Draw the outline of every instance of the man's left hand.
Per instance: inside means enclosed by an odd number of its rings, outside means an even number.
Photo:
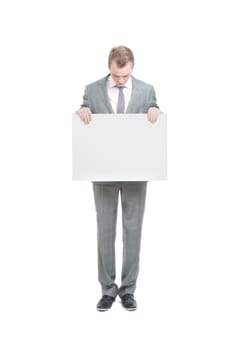
[[[158,118],[160,113],[160,109],[159,109],[155,107],[150,107],[147,114],[148,121],[152,122],[150,123],[154,123],[156,122]]]

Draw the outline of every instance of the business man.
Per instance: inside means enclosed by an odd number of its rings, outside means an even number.
[[[98,239],[98,273],[99,279],[102,289],[102,297],[97,305],[97,311],[105,311],[110,309],[117,296],[121,297],[122,305],[129,311],[136,310],[137,304],[134,295],[139,269],[140,246],[142,226],[145,204],[147,182],[93,182],[93,187],[96,211],[97,215]],[[91,123],[92,113],[147,113],[148,122],[155,123],[160,113],[157,103],[154,87],[132,77],[132,73],[134,66],[134,56],[131,50],[124,46],[118,46],[113,48],[110,52],[108,62],[108,66],[110,73],[106,77],[91,84],[86,87],[81,107],[77,113],[85,124]],[[117,212],[119,193],[121,197],[123,228],[123,259],[121,279],[121,285],[119,288],[115,282],[115,245]]]

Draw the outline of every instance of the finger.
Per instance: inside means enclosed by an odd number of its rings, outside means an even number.
[[[88,113],[85,117],[85,123],[88,124],[89,124],[90,120],[89,119]]]
[[[148,121],[152,123],[153,125],[156,121],[156,117],[152,115],[149,115],[148,117]]]
[[[91,122],[92,118],[92,114],[90,110],[87,110],[87,113],[86,118],[89,124]]]
[[[148,116],[148,121],[152,123],[153,121],[152,122],[152,117],[149,113]]]

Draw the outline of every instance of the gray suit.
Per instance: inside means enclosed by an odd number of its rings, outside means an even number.
[[[146,113],[150,107],[158,107],[156,100],[155,92],[153,86],[152,86],[132,77],[132,94],[126,113]],[[113,113],[113,111],[107,95],[106,82],[108,76],[91,84],[86,87],[85,92],[83,98],[83,102],[82,107],[89,107],[93,113]]]
[[[135,290],[139,267],[140,244],[143,218],[145,206],[146,192],[147,182],[93,182],[93,187],[97,218],[98,234],[98,269],[99,281],[102,287],[102,294],[116,297],[117,295],[122,296],[128,293],[133,294]],[[155,92],[153,87],[143,82],[132,77],[132,94],[126,112],[129,113],[146,113],[150,107],[158,107]],[[93,113],[113,113],[112,107],[108,98],[106,85],[108,76],[87,86],[84,94],[82,107],[89,107]],[[121,194],[122,217],[123,231],[123,262],[120,288],[116,285],[115,280],[116,275],[115,268],[115,248],[116,228],[117,212],[119,193]]]

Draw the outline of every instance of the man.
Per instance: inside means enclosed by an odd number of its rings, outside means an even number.
[[[98,236],[98,273],[99,279],[102,289],[102,297],[97,305],[97,311],[105,311],[110,309],[117,296],[121,297],[122,305],[129,311],[136,310],[137,304],[134,295],[139,268],[139,261],[141,234],[145,203],[147,182],[141,181],[139,182],[93,182],[93,189],[97,216]],[[131,75],[134,67],[134,57],[132,51],[128,48],[124,46],[119,46],[114,48],[110,51],[108,63],[110,74],[104,78],[87,86],[83,98],[83,103],[77,113],[83,122],[87,124],[91,122],[92,117],[92,113],[147,113],[148,121],[152,123],[156,122],[160,112],[156,99],[154,88],[150,85],[136,79]],[[121,285],[119,289],[115,282],[115,244],[117,212],[119,193],[121,194],[122,215],[123,225],[123,262],[121,280]]]

